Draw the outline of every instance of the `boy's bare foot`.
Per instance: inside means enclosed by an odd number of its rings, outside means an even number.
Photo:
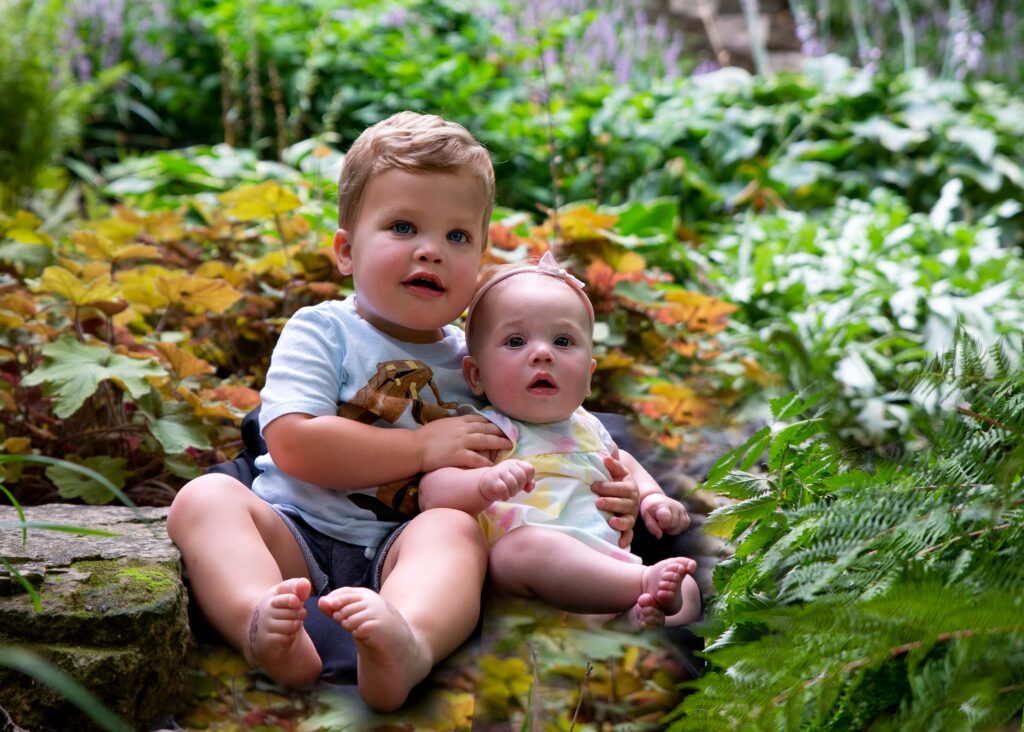
[[[665,615],[673,615],[682,609],[682,596],[681,587],[684,577],[696,571],[696,563],[691,559],[679,557],[661,561],[645,569],[642,582],[643,592],[651,594],[658,605]]]
[[[352,635],[357,647],[357,681],[360,695],[369,706],[379,711],[391,711],[400,707],[405,701],[411,689],[428,675],[433,666],[429,650],[415,636],[403,616],[379,594],[367,588],[344,587],[334,591],[319,600],[319,609],[330,616]]]
[[[323,666],[311,640],[303,628],[303,620],[306,614],[303,603],[311,591],[310,581],[304,577],[282,581],[270,589],[257,604],[250,619],[247,637],[247,647],[244,654],[250,664],[260,667],[277,683],[290,687],[305,686],[318,680]]]
[[[645,592],[638,597],[635,605],[617,617],[614,626],[627,630],[637,631],[661,627],[665,625],[666,615],[658,605],[652,594]]]

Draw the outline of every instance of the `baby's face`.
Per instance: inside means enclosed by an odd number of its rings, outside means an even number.
[[[566,419],[582,404],[590,389],[590,377],[593,371],[591,323],[580,294],[553,277],[537,274],[520,274],[499,283],[487,292],[474,314],[474,340],[472,356],[466,362],[466,377],[476,394],[485,394],[495,408],[513,418],[532,423],[548,423]]]

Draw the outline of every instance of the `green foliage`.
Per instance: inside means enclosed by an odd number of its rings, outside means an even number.
[[[43,175],[78,138],[85,105],[97,89],[98,84],[78,85],[73,83],[59,44],[61,0],[11,0],[0,5],[0,24],[5,30],[0,36],[0,119],[4,119],[4,133],[0,139],[0,212],[10,212],[32,192]]]
[[[715,511],[709,521],[737,546],[735,556],[717,566],[706,654],[716,670],[694,684],[701,692],[686,698],[672,729],[996,729],[1024,707],[1024,571],[1024,475],[1021,458],[1024,411],[1018,395],[1024,385],[1024,372],[998,344],[985,351],[975,340],[958,333],[955,348],[914,375],[913,386],[943,392],[945,408],[932,418],[925,445],[900,460],[865,462],[854,453],[839,449],[826,420],[817,420],[818,429],[786,427],[776,430],[769,449],[769,472],[751,477],[743,448],[722,458],[707,488],[738,496],[737,486],[746,484],[753,498]],[[757,498],[772,509],[755,511],[738,508]],[[829,414],[828,401],[814,407],[819,416]]]
[[[945,184],[942,199],[929,213],[913,213],[904,200],[879,189],[867,200],[840,200],[834,209],[819,213],[783,212],[739,217],[724,228],[713,249],[691,251],[689,258],[698,272],[721,288],[725,298],[740,307],[733,319],[743,326],[734,333],[771,370],[784,376],[792,390],[825,389],[835,396],[831,421],[849,441],[868,446],[913,447],[915,435],[928,427],[920,418],[936,405],[930,395],[904,389],[903,381],[927,360],[948,348],[958,325],[988,345],[1005,336],[1024,334],[1024,268],[1018,252],[1000,243],[1007,234],[1006,220],[997,211],[973,225],[960,220],[965,206],[959,178]],[[1010,202],[999,210],[1013,216],[1021,207]]]

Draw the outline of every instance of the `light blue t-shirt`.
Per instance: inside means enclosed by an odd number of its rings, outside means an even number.
[[[413,428],[442,417],[454,416],[458,404],[479,404],[463,380],[462,361],[466,353],[463,331],[446,325],[442,341],[426,344],[407,343],[388,336],[362,319],[355,311],[355,297],[300,309],[288,321],[272,354],[271,363],[261,395],[260,432],[275,419],[290,412],[321,416],[336,414],[377,426]],[[399,523],[417,513],[416,475],[391,484],[357,491],[328,490],[292,477],[279,470],[268,453],[256,459],[256,467],[263,471],[254,481],[253,490],[268,503],[295,510],[309,525],[330,536],[360,546],[375,547]]]

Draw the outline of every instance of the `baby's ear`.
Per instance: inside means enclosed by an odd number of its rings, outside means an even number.
[[[464,357],[462,364],[464,377],[473,394],[477,396],[482,396],[484,392],[483,386],[480,377],[480,373],[476,363],[472,356],[468,355]]]
[[[591,362],[588,376],[587,391],[587,395],[591,394],[591,379],[597,365],[596,359],[591,359]]]
[[[347,231],[338,227],[335,233],[333,243],[333,247],[336,257],[337,268],[340,274],[344,276],[351,275],[353,270],[351,251],[351,243]]]

